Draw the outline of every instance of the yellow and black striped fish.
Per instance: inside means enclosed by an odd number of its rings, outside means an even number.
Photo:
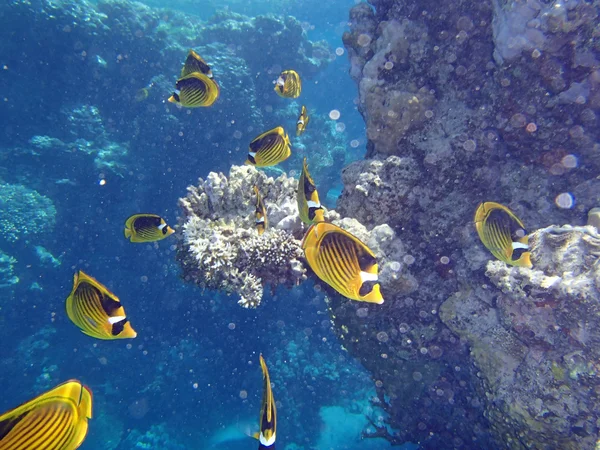
[[[211,68],[198,53],[191,49],[190,49],[180,75],[180,79],[192,73],[201,73],[212,79],[213,75]]]
[[[168,100],[169,102],[179,104],[185,107],[193,108],[198,107],[209,107],[215,102],[219,95],[220,91],[216,82],[203,73],[193,72],[177,80],[175,91]]]
[[[286,98],[296,98],[300,96],[302,86],[300,78],[297,72],[293,70],[286,70],[281,73],[279,77],[276,81],[274,91],[280,96]]]
[[[355,300],[381,304],[384,300],[380,292],[380,286],[378,282],[378,263],[376,257],[368,247],[355,236],[339,227],[325,222],[320,222],[312,225],[305,234],[302,245],[307,262],[317,276],[345,297]]]
[[[498,259],[510,265],[532,268],[528,241],[528,236],[523,224],[508,208],[500,204],[493,202],[484,202],[479,205],[474,218],[476,229],[481,241],[488,250]]]
[[[291,144],[288,136],[283,128],[279,126],[260,135],[253,140],[249,145],[249,149],[248,158],[245,163],[253,165],[257,167],[265,167],[275,165],[287,159],[291,154]]]
[[[88,428],[88,419],[92,419],[92,394],[90,389],[77,380],[70,380],[49,391],[5,413],[0,416],[0,450],[36,450],[40,449],[71,450],[79,448],[86,436]]]
[[[315,184],[308,171],[307,162],[306,158],[304,158],[302,171],[299,179],[297,193],[297,199],[299,215],[302,221],[307,224],[311,224],[325,221],[324,220],[324,210],[320,202],[317,190]]]
[[[125,238],[130,239],[130,242],[139,243],[153,242],[161,240],[173,234],[174,230],[168,226],[163,218],[154,214],[136,214],[131,216],[126,220],[124,232]]]
[[[310,120],[310,118],[307,113],[306,107],[303,105],[301,109],[301,112],[297,121],[296,130],[296,135],[299,136],[304,133],[305,130]]]
[[[265,361],[261,353],[260,358],[260,362],[263,374],[264,382],[263,393],[260,417],[260,433],[255,433],[254,437],[259,440],[259,450],[264,449],[275,450],[276,432],[276,406],[272,391],[268,369]]]
[[[258,234],[262,235],[268,227],[268,220],[264,203],[256,185],[254,187],[254,191],[256,195],[255,223]]]
[[[74,277],[73,289],[66,301],[66,309],[68,316],[73,323],[80,328],[83,333],[95,338],[105,340],[134,338],[138,335],[133,329],[126,316],[125,311],[118,297],[96,280],[80,270]]]

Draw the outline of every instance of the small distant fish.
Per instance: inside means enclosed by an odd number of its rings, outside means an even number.
[[[249,145],[249,149],[248,158],[245,164],[250,164],[259,167],[273,166],[287,159],[291,154],[291,144],[288,136],[284,129],[279,126],[260,135],[253,140]]]
[[[92,419],[92,394],[89,388],[77,380],[70,380],[5,413],[0,416],[0,449],[5,450],[53,449],[70,450],[79,448],[87,435],[88,425],[88,419]]]
[[[193,108],[200,107],[210,107],[217,99],[220,92],[219,86],[213,80],[203,73],[194,72],[180,78],[176,83],[176,90],[168,100],[169,102],[179,104],[185,107]]]
[[[304,158],[302,171],[299,179],[297,193],[297,199],[299,215],[302,221],[307,224],[311,224],[325,221],[324,220],[324,210],[319,200],[319,196],[314,182],[308,171],[307,162],[306,158]]]
[[[256,228],[259,235],[262,235],[268,227],[268,220],[264,203],[262,197],[261,197],[257,186],[254,186],[254,191],[256,195],[257,199],[256,198],[255,220]]]
[[[345,297],[355,300],[381,304],[384,300],[380,292],[380,286],[378,282],[378,262],[372,251],[361,241],[355,236],[339,227],[329,223],[319,222],[311,226],[305,234],[302,244],[306,259],[310,267],[319,278]]]
[[[279,77],[276,81],[274,91],[280,96],[286,98],[296,98],[300,96],[302,86],[300,78],[297,72],[293,70],[286,70],[281,73]]]
[[[303,105],[301,109],[301,112],[299,117],[297,121],[296,130],[296,135],[299,136],[304,133],[305,130],[310,120],[310,118],[307,113],[306,107]]]
[[[276,406],[272,391],[268,369],[265,361],[261,353],[260,358],[260,362],[264,380],[262,401],[260,417],[260,433],[255,433],[254,437],[259,440],[259,450],[264,449],[275,450],[276,432]]]
[[[160,216],[153,214],[136,214],[131,216],[126,220],[124,234],[126,238],[135,243],[142,243],[158,241],[167,237],[174,233],[174,230],[168,226],[165,220]]]
[[[212,79],[213,75],[211,68],[198,53],[191,49],[190,49],[180,75],[180,79],[192,73],[196,72],[201,73]]]
[[[476,229],[481,241],[488,250],[498,259],[510,265],[532,268],[528,241],[529,237],[522,222],[506,207],[500,204],[493,202],[484,202],[479,205],[474,218]]]
[[[126,316],[125,311],[118,297],[96,280],[80,270],[74,277],[73,289],[66,301],[66,309],[68,316],[73,323],[80,328],[83,333],[95,338],[105,340],[134,338],[138,335],[133,329]]]

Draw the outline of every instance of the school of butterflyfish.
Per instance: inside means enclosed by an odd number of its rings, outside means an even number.
[[[351,233],[325,220],[325,210],[320,201],[315,183],[309,172],[306,158],[304,158],[297,189],[297,202],[299,217],[308,227],[301,244],[307,263],[316,276],[344,297],[358,301],[380,304],[384,302],[378,278],[378,260],[368,246]],[[78,380],[70,380],[0,416],[0,450],[77,449],[85,439],[92,414],[92,391]],[[80,270],[74,276],[73,287],[66,300],[66,313],[70,320],[86,335],[101,340],[130,339],[137,336],[118,297],[99,281]],[[527,233],[521,220],[505,206],[492,202],[483,202],[477,208],[474,220],[476,230],[483,245],[499,260],[514,266],[532,267]],[[211,68],[199,54],[190,49],[169,101],[186,108],[209,107],[219,98],[220,90]],[[258,167],[275,166],[291,156],[291,142],[284,128],[278,126],[261,134],[250,142],[246,163]],[[137,213],[125,220],[124,237],[134,243],[147,243],[159,241],[172,235],[174,231],[161,216],[150,213]],[[253,435],[259,442],[259,449],[274,449],[276,437],[276,407],[267,366],[261,354],[260,361],[264,382],[259,424],[259,431]],[[284,98],[297,98],[301,95],[302,84],[299,74],[293,70],[283,70],[275,82],[275,93]],[[257,234],[263,235],[268,228],[267,208],[258,187],[253,186],[256,199],[254,217]],[[296,137],[305,132],[310,119],[306,108],[303,104],[296,123]],[[145,101],[153,83],[136,92],[134,101]]]

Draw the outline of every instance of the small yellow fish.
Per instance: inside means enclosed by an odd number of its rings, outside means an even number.
[[[198,53],[191,49],[190,49],[180,75],[180,79],[192,73],[196,72],[201,73],[212,79],[213,75],[211,68]]]
[[[259,167],[273,166],[287,159],[291,154],[291,144],[288,136],[284,129],[279,126],[263,133],[254,139],[249,145],[249,149],[248,158],[245,164],[250,164]]]
[[[72,290],[66,301],[66,307],[67,315],[74,324],[80,328],[83,333],[95,338],[105,340],[134,338],[138,335],[133,329],[126,316],[125,311],[118,297],[96,280],[80,270],[74,277],[74,282]]]
[[[297,199],[299,215],[302,221],[307,224],[311,224],[325,221],[324,220],[324,210],[319,200],[319,196],[315,184],[308,171],[307,162],[306,158],[304,158],[302,171],[299,179],[297,191]]]
[[[532,268],[528,240],[528,235],[522,222],[506,207],[500,204],[493,202],[484,202],[479,205],[475,214],[474,220],[477,232],[481,241],[488,250],[498,259],[510,265]]]
[[[179,104],[185,107],[193,108],[200,107],[209,107],[216,101],[219,96],[220,90],[216,82],[203,73],[193,72],[177,80],[175,91],[168,100],[169,102]]]
[[[255,222],[256,228],[259,235],[262,235],[268,227],[268,220],[264,203],[262,197],[261,197],[257,186],[254,186],[254,191],[256,195]]]
[[[310,118],[307,113],[306,107],[303,105],[301,109],[301,112],[299,117],[297,121],[296,130],[296,135],[299,136],[304,133],[305,130],[310,120]]]
[[[47,449],[72,450],[79,448],[87,435],[88,425],[88,419],[92,419],[92,394],[89,388],[77,380],[70,380],[0,416],[0,450],[24,450]]]
[[[259,440],[259,449],[266,449],[275,450],[276,433],[276,406],[272,390],[268,369],[265,361],[261,353],[260,358],[260,362],[264,380],[260,417],[260,433],[255,433],[254,437]]]
[[[126,238],[135,243],[142,243],[158,241],[163,239],[173,234],[174,230],[168,226],[163,218],[154,214],[136,214],[131,216],[126,220],[124,234]]]
[[[274,91],[280,96],[286,98],[296,98],[300,96],[302,86],[300,78],[297,72],[293,70],[286,70],[281,73],[279,77],[276,81]]]
[[[365,244],[352,234],[332,224],[324,222],[320,222],[312,225],[305,234],[302,244],[306,260],[313,271],[319,278],[345,297],[355,300],[381,304],[384,300],[380,292],[380,286],[378,282],[378,263],[374,254]]]

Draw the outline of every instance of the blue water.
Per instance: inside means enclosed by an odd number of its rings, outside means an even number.
[[[143,211],[160,213],[171,225],[177,224],[177,201],[198,178],[243,162],[244,149],[238,152],[216,147],[221,135],[233,135],[237,111],[195,110],[189,113],[165,102],[186,53],[186,45],[167,58],[152,52],[154,43],[145,40],[125,42],[95,37],[85,30],[93,6],[80,2],[9,1],[0,7],[0,69],[2,140],[0,144],[0,182],[11,186],[22,185],[50,199],[57,211],[54,225],[27,193],[8,202],[6,190],[1,192],[3,221],[19,224],[16,236],[0,235],[0,250],[14,259],[11,277],[18,277],[18,283],[0,287],[0,377],[3,387],[0,411],[7,410],[68,379],[77,377],[94,391],[94,414],[83,449],[246,449],[258,446],[247,434],[257,431],[262,387],[258,355],[263,352],[269,364],[278,410],[278,448],[384,449],[388,444],[378,439],[361,439],[362,430],[385,414],[372,404],[374,382],[332,334],[324,298],[308,283],[291,291],[279,289],[256,310],[240,309],[235,299],[184,284],[174,257],[175,241],[133,245],[122,237],[123,224],[128,215]],[[73,274],[80,268],[102,282],[120,298],[139,337],[134,340],[98,341],[81,334],[65,315],[64,302],[71,289]],[[365,155],[364,122],[355,108],[356,86],[349,76],[345,52],[304,83],[302,99],[311,112],[327,121],[330,110],[340,110],[347,163]],[[278,11],[278,2],[222,2],[203,9],[202,2],[182,2],[177,8],[206,20],[221,6],[250,16],[271,12],[297,16],[311,40],[325,39],[332,51],[342,47],[341,36],[353,0],[329,2],[325,14],[308,1]],[[78,145],[79,138],[107,148],[109,142],[128,148],[120,167],[102,167]],[[319,182],[329,186],[325,203],[334,202],[341,188],[338,170]],[[162,80],[142,103],[131,101],[135,92],[155,77]],[[65,149],[36,147],[30,141],[36,135],[63,140]],[[269,103],[274,111],[288,106],[289,101],[258,98],[258,105]],[[286,172],[297,168],[297,159],[281,165]],[[264,113],[265,126],[276,120],[274,113]],[[109,23],[117,29],[117,23],[133,17],[113,17]],[[259,78],[262,83],[277,78],[272,75]],[[250,133],[246,133],[239,146],[243,148]],[[330,151],[325,144],[314,151]]]

